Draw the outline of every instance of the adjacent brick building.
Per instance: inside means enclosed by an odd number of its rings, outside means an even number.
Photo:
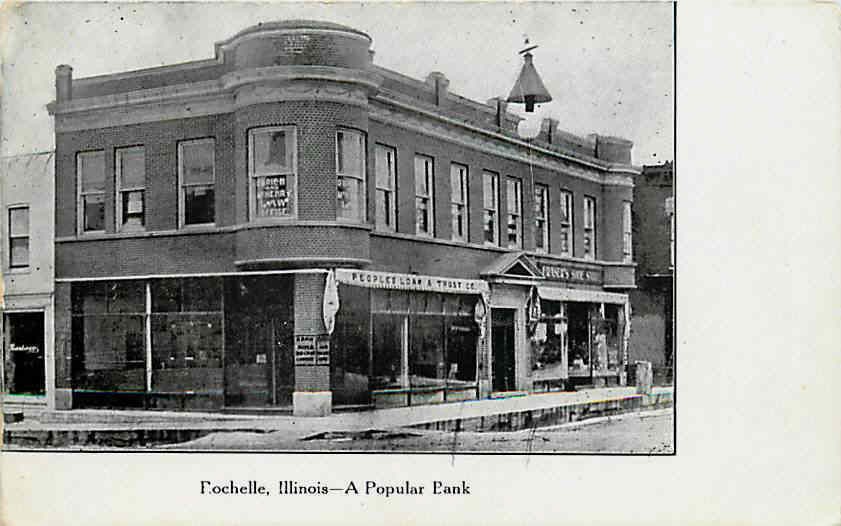
[[[672,382],[674,361],[673,330],[674,258],[675,239],[674,176],[673,163],[667,162],[660,165],[644,166],[642,175],[636,180],[633,222],[634,251],[638,275],[638,289],[631,292],[632,319],[631,344],[632,354],[631,359],[652,362],[655,383],[668,384]]]
[[[634,179],[641,171],[631,164],[631,142],[620,138],[566,134],[548,119],[539,137],[529,141],[516,136],[518,120],[498,97],[481,104],[450,92],[446,76],[434,71],[423,82],[375,65],[369,36],[355,29],[324,22],[292,21],[259,24],[217,44],[213,59],[77,80],[68,65],[56,68],[56,100],[49,106],[56,128],[56,392],[59,407],[127,407],[202,409],[293,408],[297,415],[327,414],[333,407],[410,405],[488,397],[492,392],[545,390],[624,383],[629,325],[627,291],[636,285],[631,249],[631,208]]]

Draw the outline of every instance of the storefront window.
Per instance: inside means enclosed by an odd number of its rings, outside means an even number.
[[[615,304],[605,304],[605,324],[606,336],[607,358],[607,365],[608,369],[613,370],[622,366],[622,353],[624,325],[624,314],[622,306]]]
[[[151,319],[152,369],[152,391],[164,394],[190,391],[194,393],[221,395],[223,387],[222,360],[222,284],[219,278],[158,279],[151,283],[152,310]]]
[[[565,306],[567,311],[568,325],[568,362],[570,375],[590,375],[589,365],[591,360],[590,345],[589,303],[569,302]]]
[[[295,198],[296,194],[296,144],[294,127],[266,127],[250,130],[249,135],[249,161],[251,218],[286,217],[294,216],[296,212]]]
[[[370,290],[363,288],[344,285],[339,285],[340,308],[336,316],[336,323],[332,337],[330,366],[331,370],[331,389],[333,393],[333,403],[340,405],[356,405],[370,403],[370,359],[368,342],[370,333]]]
[[[145,287],[143,282],[136,281],[76,283],[72,288],[72,359],[73,385],[79,405],[113,405],[122,406],[143,405],[142,394],[146,387],[145,338]]]
[[[4,317],[5,336],[4,377],[5,392],[10,394],[43,395],[45,391],[44,315],[41,311],[31,313],[7,313]]]
[[[372,317],[373,331],[372,354],[372,371],[371,386],[372,390],[383,389],[397,389],[405,387],[402,369],[402,357],[403,351],[405,316],[393,314],[374,313]]]
[[[343,129],[336,133],[337,199],[338,218],[350,220],[357,222],[364,222],[366,217],[365,162],[365,134],[351,130]]]
[[[548,381],[561,379],[567,377],[567,360],[568,326],[565,311],[565,304],[561,302],[541,300],[541,315],[536,331],[536,337],[533,346],[534,351],[532,365],[534,381]]]

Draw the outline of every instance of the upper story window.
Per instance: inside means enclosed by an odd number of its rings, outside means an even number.
[[[342,129],[336,133],[337,198],[337,218],[359,222],[364,222],[366,218],[365,164],[365,137],[363,133],[354,130]]]
[[[596,201],[594,197],[584,196],[584,259],[596,259]]]
[[[669,222],[670,238],[670,264],[671,268],[674,268],[675,262],[675,214],[674,197],[668,197],[665,201],[665,212]]]
[[[77,232],[81,233],[92,232],[105,232],[105,152],[99,151],[81,152],[77,154]]]
[[[541,184],[536,184],[534,191],[534,206],[535,228],[535,249],[540,252],[547,252],[549,240],[548,223],[548,186]]]
[[[213,138],[179,142],[178,148],[179,165],[178,170],[180,192],[179,197],[180,225],[185,226],[207,224],[213,224],[215,220],[215,142]]]
[[[376,194],[376,229],[386,231],[396,231],[396,150],[388,146],[377,144],[375,148]]]
[[[119,231],[136,231],[145,229],[145,186],[146,182],[145,149],[142,145],[133,147],[119,148],[115,150],[116,173],[116,210],[117,226]]]
[[[296,129],[291,126],[273,126],[253,129],[249,131],[249,177],[250,215],[251,219],[295,217],[296,212],[296,183],[297,167],[296,144]]]
[[[560,251],[562,255],[573,256],[573,196],[572,192],[565,190],[561,190],[561,203],[560,240]]]
[[[17,206],[8,208],[9,248],[9,266],[12,268],[29,267],[29,238],[30,234],[29,211],[29,206]]]
[[[468,167],[464,165],[456,163],[451,163],[450,177],[451,193],[451,209],[452,231],[452,239],[459,241],[467,241],[468,237]]]
[[[522,182],[518,179],[509,177],[506,181],[507,211],[507,248],[522,248]]]
[[[623,262],[631,262],[632,258],[632,213],[631,202],[627,201],[623,201],[622,221],[623,235]]]
[[[485,244],[499,245],[499,240],[498,216],[499,190],[499,178],[498,174],[486,170],[483,174],[483,220],[484,240]]]
[[[434,202],[433,187],[434,173],[433,158],[428,156],[420,155],[415,155],[415,170],[416,220],[416,233],[420,235],[430,236],[434,236]]]

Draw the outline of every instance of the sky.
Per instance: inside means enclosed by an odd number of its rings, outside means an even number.
[[[54,147],[53,125],[45,105],[54,99],[54,69],[57,64],[71,64],[76,78],[211,58],[214,44],[251,25],[265,21],[302,18],[338,22],[364,31],[372,37],[376,64],[422,80],[432,71],[442,71],[450,81],[450,91],[481,102],[495,96],[508,97],[523,60],[518,54],[526,36],[540,47],[533,52],[535,65],[554,101],[539,106],[533,114],[523,114],[521,105],[511,105],[511,109],[529,118],[522,126],[525,135],[535,130],[543,116],[560,120],[559,129],[581,135],[596,133],[623,137],[634,141],[633,163],[654,164],[673,159],[673,7],[668,2],[504,3],[186,3],[47,3],[8,6],[0,15],[7,31],[0,35],[3,65],[2,156],[49,150]]]

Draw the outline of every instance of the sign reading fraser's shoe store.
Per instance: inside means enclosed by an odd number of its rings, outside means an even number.
[[[294,357],[296,366],[305,366],[326,365],[330,365],[330,342],[328,336],[303,335],[295,335],[295,348]]]
[[[602,280],[602,274],[601,270],[571,268],[567,266],[539,263],[538,265],[544,278],[551,280],[599,284]]]
[[[346,284],[372,288],[449,293],[464,294],[480,294],[488,291],[487,283],[481,280],[440,277],[372,271],[337,269],[336,274],[337,282]]]

